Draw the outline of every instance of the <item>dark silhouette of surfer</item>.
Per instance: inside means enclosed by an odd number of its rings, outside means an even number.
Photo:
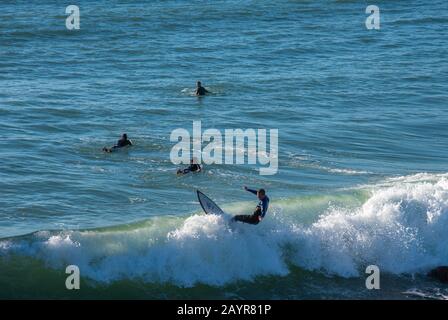
[[[196,173],[197,172],[201,172],[202,170],[201,166],[200,165],[196,163],[195,159],[191,159],[190,161],[190,165],[187,168],[183,169],[179,169],[177,172],[177,174],[186,174],[190,172]]]
[[[253,214],[251,215],[237,215],[232,218],[232,221],[239,221],[241,222],[255,225],[262,221],[268,209],[269,203],[269,199],[264,189],[255,190],[249,189],[245,185],[244,190],[248,191],[256,195],[259,200],[259,202]]]
[[[124,133],[121,138],[122,139],[118,140],[117,144],[111,148],[104,147],[103,150],[104,151],[110,153],[117,149],[122,148],[127,146],[131,146],[133,145],[131,140],[129,140],[127,135],[128,134]]]
[[[196,93],[195,91],[196,96],[203,96],[207,94],[207,93],[211,93],[208,90],[203,87],[200,81],[198,81],[197,84]]]

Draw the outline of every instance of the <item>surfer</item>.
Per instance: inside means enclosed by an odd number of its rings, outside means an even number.
[[[248,187],[244,186],[244,190],[248,191],[256,195],[259,200],[259,202],[253,214],[251,215],[237,215],[232,218],[232,221],[238,221],[255,225],[262,221],[268,209],[269,203],[269,199],[264,189],[255,190],[247,188]]]
[[[182,170],[183,169],[179,169],[177,172],[177,174],[186,174],[190,172],[201,172],[202,169],[200,165],[196,163],[195,159],[191,159],[190,161],[190,165],[186,168]]]
[[[197,82],[197,86],[196,93],[195,91],[196,96],[203,96],[207,94],[207,93],[211,93],[208,90],[203,87],[200,81]]]
[[[118,140],[117,144],[111,148],[104,147],[103,150],[103,151],[108,152],[110,153],[114,151],[115,149],[133,145],[131,140],[129,140],[126,133],[124,133],[121,138],[122,139]]]

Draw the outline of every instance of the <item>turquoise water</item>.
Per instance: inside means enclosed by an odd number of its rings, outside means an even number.
[[[447,227],[448,213],[447,129],[448,68],[447,51],[448,3],[444,1],[376,1],[381,10],[381,30],[365,30],[365,1],[261,1],[234,1],[76,1],[81,11],[81,30],[65,30],[65,8],[59,1],[1,1],[0,19],[0,227],[0,297],[225,298],[346,298],[403,299],[423,296],[441,298],[448,296],[447,287],[424,277],[428,269],[448,263]],[[178,127],[192,131],[192,122],[201,120],[203,129],[263,128],[279,130],[279,170],[275,176],[260,176],[257,165],[208,165],[200,175],[178,177],[168,155],[175,143],[170,141],[170,132]],[[203,216],[193,190],[199,188],[232,214],[251,212],[257,200],[241,189],[243,185],[266,188],[272,202],[267,218],[257,227],[242,225],[230,231],[221,218]],[[84,289],[76,293],[64,290],[65,266],[69,264],[80,265]],[[384,273],[381,291],[366,291],[364,268],[370,264],[377,264]],[[103,146],[112,146],[124,131],[128,134],[136,146],[110,155],[100,152]],[[215,94],[199,99],[192,95],[197,79]]]

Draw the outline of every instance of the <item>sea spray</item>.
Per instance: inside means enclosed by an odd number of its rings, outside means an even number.
[[[376,264],[382,272],[393,274],[424,273],[435,266],[448,264],[448,180],[446,176],[436,176],[420,181],[409,177],[397,178],[386,185],[380,183],[363,191],[357,190],[354,196],[367,191],[370,195],[359,205],[355,205],[359,200],[340,201],[324,208],[319,201],[313,200],[320,209],[315,211],[313,223],[304,223],[302,217],[311,205],[297,206],[296,210],[283,210],[281,201],[272,203],[272,208],[264,222],[257,226],[238,224],[231,228],[221,216],[194,214],[186,218],[174,217],[159,217],[132,228],[77,231],[42,231],[27,236],[11,238],[0,241],[0,260],[12,255],[21,255],[44,261],[48,267],[60,269],[72,264],[79,266],[82,276],[97,281],[106,283],[127,279],[135,279],[149,283],[169,283],[182,287],[191,287],[201,283],[216,286],[221,286],[241,280],[251,281],[260,276],[286,276],[294,265],[306,270],[317,271],[329,276],[361,277],[367,265]],[[348,195],[335,197],[340,200]],[[296,198],[292,202],[299,203]]]

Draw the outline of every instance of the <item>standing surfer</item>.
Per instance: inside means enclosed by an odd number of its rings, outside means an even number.
[[[251,215],[237,215],[232,218],[232,221],[238,221],[255,225],[262,221],[268,209],[269,203],[269,199],[264,189],[255,190],[247,188],[248,187],[244,186],[244,190],[248,191],[256,195],[259,200],[259,202],[253,214]]]

